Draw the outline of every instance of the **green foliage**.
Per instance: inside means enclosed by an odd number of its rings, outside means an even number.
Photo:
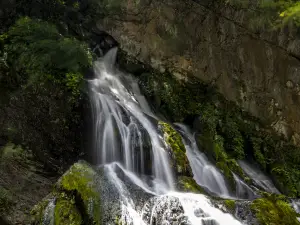
[[[277,166],[273,168],[272,167],[271,173],[275,179],[275,180],[278,184],[281,190],[284,190],[284,192],[289,194],[289,196],[293,197],[297,197],[298,194],[299,196],[299,186],[297,191],[297,182],[298,184],[299,185],[299,179],[300,173],[298,169],[295,171],[291,171],[282,166]],[[296,174],[297,178],[295,176]]]
[[[143,73],[140,78],[140,83],[144,92],[147,96],[151,97],[156,101],[160,101],[160,109],[174,121],[183,121],[187,117],[191,115],[199,115],[201,112],[201,104],[207,100],[201,98],[202,95],[200,94],[202,85],[198,82],[198,84],[195,80],[195,84],[190,84],[194,87],[189,87],[184,83],[177,80],[169,73],[159,74],[153,73],[151,74],[147,73]],[[196,88],[197,84],[199,86]]]
[[[224,202],[225,205],[228,210],[233,211],[235,210],[235,201],[230,199],[226,199]]]
[[[270,195],[265,198],[257,199],[252,202],[251,207],[252,210],[255,214],[261,225],[298,225],[300,224],[298,220],[297,221],[297,216],[296,212],[292,209],[290,205],[286,202],[279,196],[279,197],[275,195]]]
[[[227,152],[231,153],[232,156],[237,159],[242,159],[245,157],[244,148],[244,140],[242,135],[240,131],[239,130],[238,125],[231,115],[227,114],[223,122],[224,124],[222,127],[222,131],[223,135],[225,138],[225,146],[224,146]]]
[[[189,165],[188,158],[187,160],[186,154],[186,150],[181,137],[176,130],[175,130],[168,124],[164,122],[159,122],[159,124],[162,128],[162,130],[164,134],[164,138],[166,142],[169,146],[175,159],[175,164],[179,173],[188,173]]]
[[[55,26],[47,22],[31,19],[26,17],[18,20],[15,25],[10,28],[5,37],[5,44],[4,49],[8,56],[8,64],[21,74],[23,79],[30,84],[40,82],[49,76],[46,75],[51,74],[53,79],[62,80],[66,79],[65,74],[71,74],[75,75],[82,74],[84,68],[91,66],[92,61],[92,57],[87,46],[73,38],[64,37],[60,35]],[[81,76],[78,77],[77,80],[79,80]],[[73,81],[72,84],[76,84]]]
[[[295,0],[260,0],[253,11],[252,16],[252,27],[263,28],[271,27],[272,28],[280,28],[289,25],[294,25],[299,28],[300,24],[300,5],[299,1]],[[253,7],[253,3],[249,0],[226,0],[226,3],[238,7],[246,8],[249,7]]]
[[[261,138],[251,137],[251,142],[253,147],[254,155],[254,156],[256,160],[259,164],[265,171],[266,168],[266,161],[264,156],[262,152],[261,151],[262,144],[262,140]]]
[[[83,80],[83,77],[81,73],[67,73],[66,76],[65,80],[67,88],[72,92],[72,101],[75,101],[75,98],[78,98],[80,95],[80,90],[79,88]]]
[[[245,179],[247,178],[243,171],[237,163],[235,159],[229,157],[224,149],[223,145],[224,139],[220,136],[216,135],[214,142],[214,158],[216,161],[216,166],[221,170],[225,177],[229,180],[231,185],[233,188],[235,187],[233,175],[232,173],[238,174],[241,178]]]

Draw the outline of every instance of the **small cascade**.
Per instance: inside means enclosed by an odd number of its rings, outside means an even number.
[[[300,213],[300,199],[293,199],[292,202],[292,206],[297,213]]]
[[[258,170],[260,169],[255,168],[246,162],[244,161],[239,161],[238,163],[245,173],[252,179],[255,184],[256,185],[261,188],[265,191],[272,193],[280,194],[280,193],[273,183],[270,178],[269,178],[261,171]]]
[[[175,124],[180,128],[186,150],[186,154],[193,172],[194,179],[200,186],[204,187],[209,191],[218,196],[226,197],[230,196],[228,188],[227,188],[225,180],[221,172],[212,164],[208,160],[204,153],[199,150],[194,136],[184,124]]]
[[[55,225],[54,222],[54,217],[55,203],[55,199],[51,199],[48,204],[44,212],[42,225]]]
[[[256,199],[254,198],[258,197],[254,190],[235,174],[233,172],[233,176],[236,186],[236,198],[243,199]]]

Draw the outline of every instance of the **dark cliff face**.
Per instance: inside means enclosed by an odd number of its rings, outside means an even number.
[[[251,29],[249,21],[250,17],[249,12],[245,9],[238,9],[222,4],[222,1],[163,1],[116,1],[105,6],[114,12],[99,20],[98,26],[111,34],[119,42],[122,49],[138,59],[163,71],[167,69],[180,78],[192,75],[203,81],[215,84],[220,92],[229,100],[233,101],[253,115],[263,120],[265,124],[271,125],[279,134],[283,135],[288,139],[292,139],[295,144],[299,144],[300,123],[298,114],[299,110],[299,85],[300,79],[299,42],[294,31],[288,31],[268,32],[264,30],[255,31]]]

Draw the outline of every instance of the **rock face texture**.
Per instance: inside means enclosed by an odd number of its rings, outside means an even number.
[[[250,16],[246,10],[236,10],[229,6],[224,5],[221,1],[168,0],[164,1],[154,0],[131,0],[121,1],[115,0],[107,2],[104,6],[109,12],[104,19],[98,21],[99,29],[107,31],[119,42],[122,49],[132,56],[161,70],[168,70],[180,78],[186,78],[188,74],[195,76],[201,80],[215,85],[226,98],[235,102],[253,115],[259,118],[296,144],[300,144],[300,119],[298,115],[300,98],[300,58],[299,41],[294,38],[294,34],[287,34],[282,31],[278,33],[263,33],[258,30],[254,31],[249,25]]]

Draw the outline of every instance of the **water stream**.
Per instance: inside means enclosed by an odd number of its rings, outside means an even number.
[[[244,161],[240,161],[238,162],[240,166],[249,177],[253,180],[255,184],[263,190],[268,192],[273,193],[280,194],[280,193],[273,183],[271,179],[266,176],[263,172],[248,163]]]
[[[230,194],[224,178],[220,171],[213,165],[209,161],[203,152],[199,150],[194,136],[189,129],[184,124],[175,124],[181,129],[181,133],[183,137],[183,142],[185,146],[186,150],[186,154],[193,172],[194,177],[193,177],[196,182],[201,186],[206,188],[210,192],[218,196],[227,198],[230,197]]]
[[[163,142],[161,134],[158,129],[156,118],[140,91],[137,83],[131,75],[123,73],[114,68],[114,65],[117,49],[111,49],[105,57],[96,61],[94,65],[95,79],[89,81],[94,127],[94,161],[99,165],[103,165],[107,175],[119,193],[122,212],[121,220],[125,223],[134,225],[153,224],[162,225],[173,224],[172,220],[181,221],[185,224],[196,225],[229,225],[242,224],[232,216],[214,207],[207,197],[190,193],[180,193],[175,190],[174,177],[167,150]],[[209,163],[204,154],[200,153],[192,136],[187,129],[184,138],[188,156],[194,175],[195,180],[201,185],[220,196],[228,196],[229,192],[222,175],[214,166]],[[138,209],[137,204],[132,198],[132,194],[117,173],[121,170],[124,175],[127,183],[129,181],[144,192],[154,196],[149,201],[144,203],[143,209]],[[151,177],[151,182],[145,180],[144,176]]]

